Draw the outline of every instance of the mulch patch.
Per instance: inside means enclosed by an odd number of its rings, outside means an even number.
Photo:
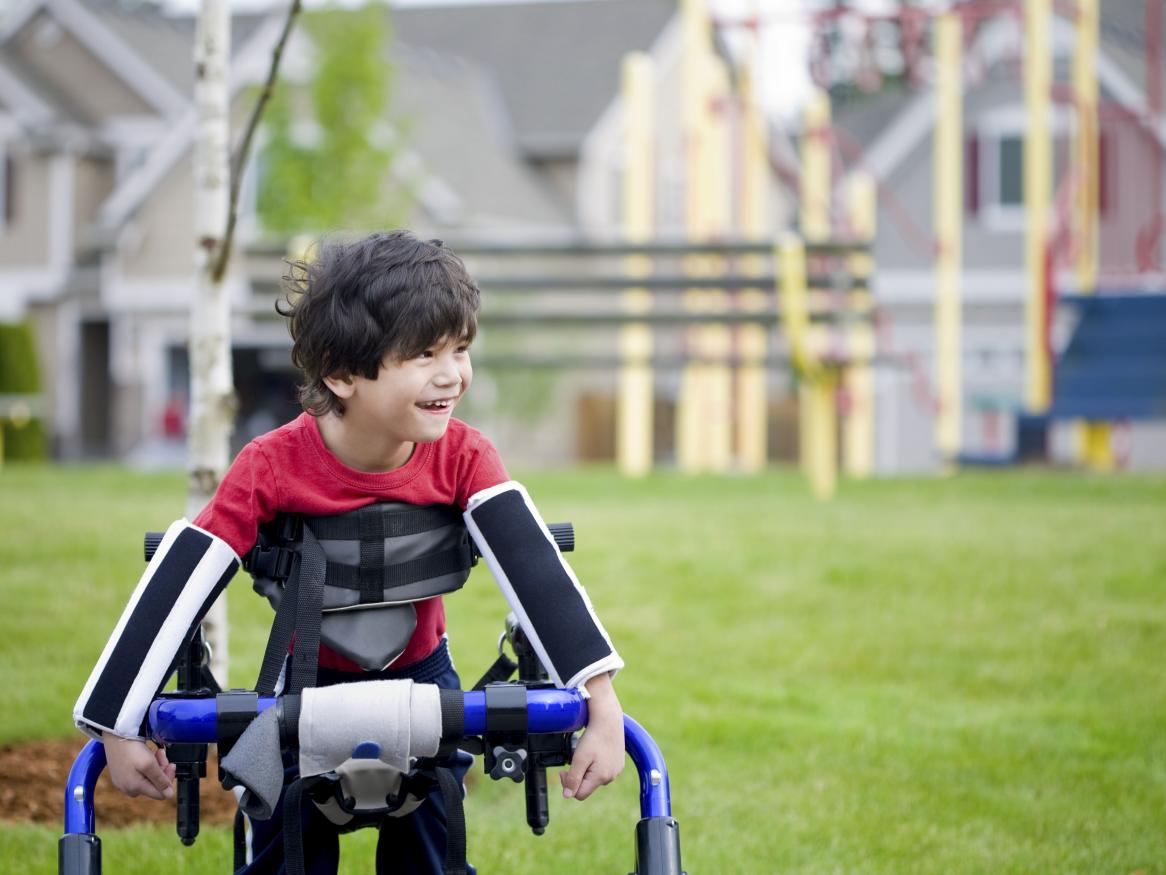
[[[86,740],[79,735],[74,738],[39,741],[0,746],[0,820],[63,827],[63,810],[67,777],[73,762]],[[95,799],[96,820],[99,828],[124,826],[148,822],[175,824],[175,800],[159,801],[141,797],[131,799],[113,787],[104,771],[98,781]],[[212,748],[207,765],[207,778],[200,782],[200,806],[202,823],[207,826],[232,824],[236,807],[235,795],[222,789],[218,781],[217,760]]]

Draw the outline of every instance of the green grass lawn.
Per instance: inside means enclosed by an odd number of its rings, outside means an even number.
[[[1028,472],[847,484],[832,504],[813,504],[795,474],[778,471],[754,478],[686,478],[664,475],[629,483],[602,469],[526,476],[525,481],[548,519],[575,521],[579,547],[571,560],[628,664],[616,683],[626,710],[653,732],[668,760],[685,867],[693,875],[793,872],[1166,872],[1166,480]],[[182,476],[137,474],[117,468],[10,468],[0,471],[0,663],[9,700],[0,713],[0,742],[67,735],[71,705],[141,570],[141,532],[163,527],[182,510]],[[467,803],[471,857],[483,873],[625,873],[630,870],[638,788],[631,772],[582,805],[553,798],[549,833],[536,839],[525,829],[519,788],[478,779]],[[230,867],[226,831],[206,829],[193,849],[182,849],[170,828],[104,831],[105,870],[113,875],[161,872],[222,873]],[[468,683],[490,662],[506,606],[483,568],[448,603],[455,660]],[[242,577],[232,586],[232,684],[252,682],[271,615]],[[58,828],[0,825],[0,872],[54,873]],[[368,832],[349,838],[344,872],[370,872]]]

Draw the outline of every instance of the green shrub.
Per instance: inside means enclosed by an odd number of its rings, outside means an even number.
[[[37,394],[40,390],[40,382],[33,331],[28,323],[0,324],[0,395],[23,394]],[[41,419],[16,420],[5,418],[0,425],[4,460],[43,460],[47,455],[47,439],[45,425]]]

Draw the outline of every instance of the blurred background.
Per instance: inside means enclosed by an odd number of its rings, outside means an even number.
[[[250,438],[298,415],[287,328],[274,311],[283,276],[317,237],[407,226],[461,253],[484,291],[473,386],[458,414],[489,435],[550,520],[574,520],[579,540],[571,560],[629,666],[617,680],[623,706],[652,732],[667,755],[688,872],[1166,872],[1166,680],[1160,668],[1166,638],[1166,276],[1164,258],[1163,0],[973,0],[969,2],[798,2],[794,0],[588,0],[308,4],[290,31],[276,84],[242,164],[233,254],[223,275],[222,399],[208,402],[195,327],[205,324],[205,215],[196,221],[195,27],[208,3],[95,0],[0,0],[0,678],[0,872],[54,873],[64,773],[81,743],[69,709],[142,570],[141,535],[202,506],[227,460]],[[637,788],[629,774],[582,807],[552,799],[552,828],[535,840],[523,824],[520,795],[477,774],[468,805],[471,858],[485,871],[629,872]],[[207,814],[195,848],[180,848],[169,809],[134,809],[108,789],[96,799],[109,872],[221,872],[230,858],[230,813]],[[230,3],[229,141],[237,145],[261,93],[290,3]],[[454,656],[468,686],[494,656],[505,604],[480,571],[447,605]],[[236,581],[215,642],[229,684],[252,685],[272,618],[265,602]],[[367,872],[375,834],[347,837],[343,872]],[[223,450],[191,449],[213,413]]]
[[[863,475],[936,472],[955,461],[996,465],[1025,458],[1149,470],[1166,467],[1166,367],[1151,347],[1162,338],[1162,16],[1157,0],[1102,4],[922,3],[671,2],[664,0],[311,7],[290,37],[279,82],[242,175],[237,243],[227,279],[236,401],[234,446],[296,414],[286,332],[273,312],[287,253],[312,234],[408,226],[460,248],[486,292],[475,389],[464,412],[495,435],[506,457],[537,465],[610,460],[628,451],[680,469],[746,470],[801,457],[808,413],[803,353],[830,371],[837,462]],[[8,0],[0,49],[2,143],[0,273],[5,453],[181,465],[189,402],[188,336],[193,279],[191,4]],[[233,7],[230,70],[235,140],[254,101],[285,13],[280,5]],[[809,242],[809,333],[779,323],[781,260],[772,249],[790,233]],[[647,240],[757,244],[713,251],[628,254],[618,247]],[[869,264],[811,249],[827,241],[860,244]],[[695,409],[701,409],[713,448],[690,450]],[[936,24],[946,12],[959,33],[941,48]],[[640,362],[646,396],[620,382]],[[955,90],[941,88],[942,70],[956,69]],[[648,451],[621,450],[620,440],[650,444]],[[583,248],[563,253],[546,245],[570,241]],[[653,278],[637,299],[631,278]]]

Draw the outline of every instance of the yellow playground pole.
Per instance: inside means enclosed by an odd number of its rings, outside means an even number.
[[[682,117],[682,132],[685,154],[685,229],[690,240],[696,240],[703,227],[702,213],[705,208],[700,178],[707,161],[705,154],[709,147],[706,122],[709,93],[705,53],[709,44],[710,28],[703,0],[681,0],[682,51],[681,67]],[[703,469],[702,434],[706,419],[701,407],[703,364],[690,361],[683,366],[676,409],[676,455],[678,468],[683,472],[693,473]],[[699,292],[686,292],[683,301],[686,311],[699,311],[702,302]],[[684,264],[685,273],[697,273],[701,259],[687,257]],[[690,335],[694,340],[698,332],[693,331]]]
[[[646,53],[631,53],[622,61],[621,86],[624,111],[624,164],[622,206],[624,230],[629,241],[642,242],[650,238],[653,228],[654,164],[653,160],[654,76],[653,62]],[[650,472],[653,458],[653,375],[650,362],[653,351],[653,339],[650,325],[633,321],[620,328],[619,345],[621,364],[618,376],[616,422],[616,453],[618,470],[625,476],[640,477]],[[638,315],[652,310],[652,294],[645,289],[630,288],[621,295],[624,312]],[[651,257],[631,254],[625,262],[629,277],[644,277],[652,271]]]
[[[1039,414],[1047,411],[1051,398],[1051,372],[1045,340],[1045,327],[1048,316],[1045,294],[1045,258],[1048,241],[1048,214],[1052,184],[1052,153],[1049,117],[1050,113],[1052,65],[1049,33],[1052,26],[1052,0],[1025,0],[1026,53],[1024,74],[1026,106],[1026,126],[1023,167],[1026,216],[1025,264],[1027,277],[1025,398],[1029,413]]]
[[[703,209],[699,239],[714,239],[725,236],[730,229],[731,168],[732,164],[729,106],[730,96],[729,76],[724,61],[709,50],[705,55],[708,66],[709,97],[705,109],[708,148],[704,153],[705,163],[700,172]],[[727,472],[732,464],[732,406],[733,384],[729,358],[732,352],[732,332],[728,325],[708,324],[697,328],[696,348],[706,360],[702,366],[701,394],[705,420],[701,444],[702,468],[719,473]],[[702,295],[705,311],[712,313],[723,313],[729,310],[729,297],[723,289],[706,291]],[[710,255],[705,261],[703,273],[707,275],[723,275],[726,271],[726,258],[721,255]]]
[[[875,399],[872,360],[875,352],[875,340],[873,328],[869,321],[856,319],[848,329],[848,349],[851,360],[843,374],[844,385],[849,399],[849,412],[843,424],[843,465],[847,476],[860,479],[870,478],[874,467],[874,429]],[[850,179],[847,192],[851,231],[857,238],[869,242],[873,248],[877,218],[877,189],[875,181],[868,172],[855,172]],[[851,291],[849,298],[849,308],[854,316],[869,317],[873,308],[873,298],[869,284],[873,279],[874,259],[873,252],[853,254],[849,260],[848,269],[855,280],[865,280],[868,284],[865,291]]]
[[[821,367],[812,348],[805,242],[795,234],[789,234],[780,243],[775,256],[780,268],[780,312],[781,324],[789,346],[792,364],[798,373],[801,384],[810,390],[802,392],[799,418],[806,423],[803,433],[813,439],[801,446],[802,463],[814,497],[827,500],[835,494],[837,477],[837,446],[834,392],[836,377],[833,371]]]
[[[768,435],[768,402],[767,377],[764,361],[767,345],[767,329],[762,324],[745,324],[740,327],[737,337],[742,362],[736,376],[736,449],[738,464],[743,472],[761,471],[767,461]],[[768,134],[764,117],[757,105],[753,76],[755,65],[751,63],[742,71],[739,82],[742,122],[739,149],[741,171],[738,177],[739,223],[743,237],[759,239],[769,234],[769,207]],[[766,306],[766,295],[759,289],[747,289],[741,293],[739,301],[742,310],[749,312],[762,311]],[[742,273],[760,274],[771,261],[760,256],[747,256],[741,259]]]
[[[935,437],[940,458],[946,464],[953,464],[961,445],[962,419],[962,292],[961,288],[962,248],[963,123],[962,115],[962,24],[959,15],[948,13],[937,18],[935,35],[937,120],[934,141],[934,220],[938,241],[935,311],[935,360],[939,401]]]
[[[713,105],[728,98],[728,76],[722,61],[712,52],[711,24],[703,0],[683,0],[681,5],[683,44],[682,58],[683,134],[685,145],[685,228],[690,241],[705,241],[728,230],[728,135],[725,114]],[[683,472],[726,471],[731,463],[731,374],[727,361],[731,348],[731,336],[727,327],[713,324],[695,325],[689,333],[690,346],[698,361],[687,363],[682,373],[676,416],[676,443],[678,468]],[[724,312],[729,304],[724,291],[691,290],[682,297],[685,309],[692,313]],[[724,272],[723,256],[691,256],[684,259],[684,272],[694,276],[708,276]]]
[[[1078,0],[1076,40],[1072,66],[1072,81],[1076,100],[1077,126],[1073,143],[1073,165],[1078,181],[1074,203],[1074,221],[1077,257],[1076,272],[1080,293],[1087,294],[1094,293],[1097,282],[1099,187],[1099,138],[1097,61],[1099,30],[1099,0]],[[1079,460],[1095,470],[1111,470],[1116,466],[1111,443],[1111,425],[1103,421],[1081,421],[1076,424]]]
[[[815,495],[823,499],[833,494],[837,473],[837,427],[835,401],[836,377],[819,368],[801,369],[799,384],[799,413],[800,459],[803,470],[810,479]],[[805,110],[802,146],[801,231],[807,243],[826,241],[832,232],[830,211],[832,186],[828,134],[831,122],[829,95],[820,89],[811,97]],[[804,342],[809,362],[816,362],[820,339],[807,323]],[[805,257],[803,252],[803,278]]]

